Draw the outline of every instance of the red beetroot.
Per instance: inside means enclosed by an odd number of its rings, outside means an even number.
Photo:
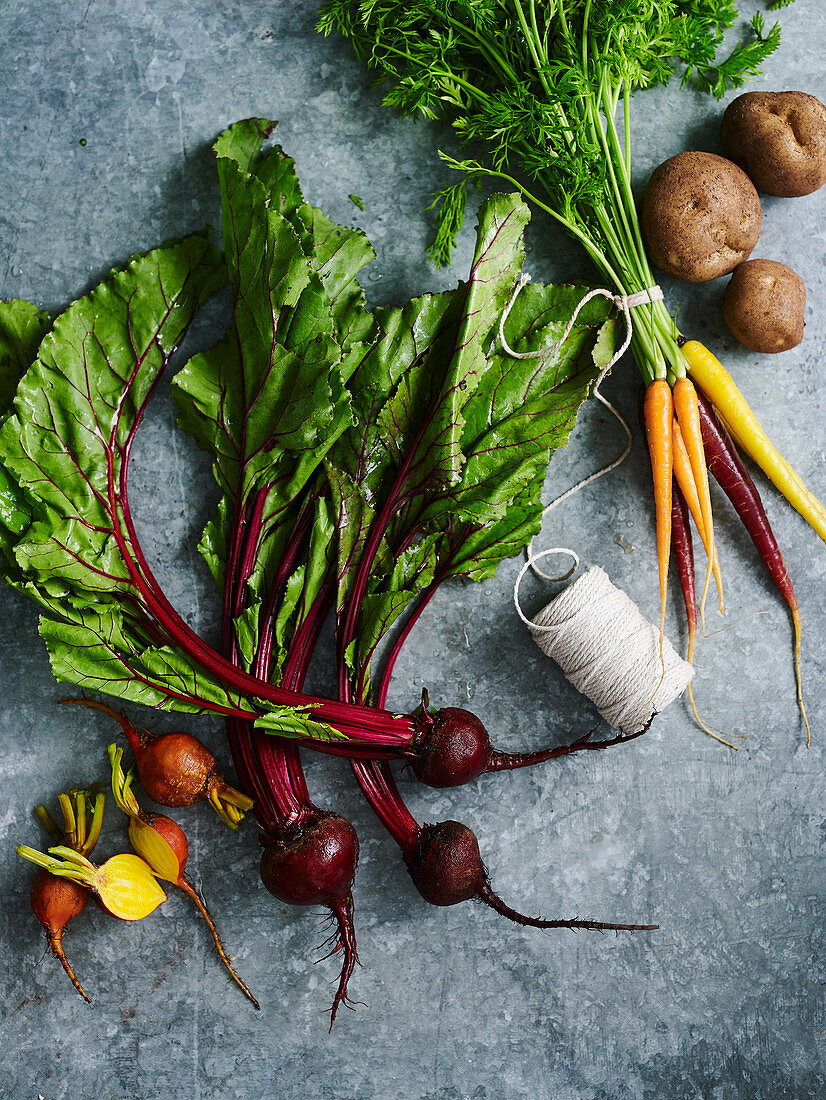
[[[461,708],[444,708],[430,715],[425,701],[417,717],[418,732],[411,747],[412,757],[410,761],[413,772],[423,782],[435,788],[453,787],[471,781],[488,772],[511,770],[540,763],[584,750],[597,750],[633,739],[646,731],[593,742],[589,733],[573,743],[525,753],[507,753],[494,749],[484,726],[477,716]]]
[[[422,827],[413,852],[407,862],[411,877],[419,893],[430,903],[439,906],[447,906],[468,900],[477,895],[486,878],[476,836],[469,828],[457,821],[450,820]]]
[[[301,819],[260,838],[264,847],[260,867],[261,878],[268,891],[280,900],[292,905],[325,905],[338,925],[330,955],[342,952],[343,961],[337,990],[331,1010],[330,1030],[333,1025],[339,1005],[350,1003],[347,997],[347,986],[358,959],[354,935],[352,890],[358,862],[359,845],[355,829],[346,819],[336,813],[320,811],[309,803]]]
[[[68,923],[85,909],[90,895],[89,890],[79,883],[63,878],[57,878],[41,867],[35,874],[31,890],[31,903],[33,911],[46,932],[47,943],[53,954],[60,962],[78,992],[88,1003],[91,999],[83,988],[67,959],[62,946],[63,933]]]
[[[436,713],[424,728],[422,740],[416,746],[417,754],[412,763],[412,770],[419,780],[433,787],[442,788],[459,785],[476,779],[487,770],[492,750],[487,732],[480,719],[468,711],[458,708],[444,708]]]
[[[452,820],[419,826],[403,802],[387,763],[354,761],[350,763],[357,780],[374,811],[398,844],[415,886],[424,899],[434,905],[447,906],[473,899],[481,901],[512,921],[521,925],[542,928],[564,927],[597,930],[652,930],[656,925],[634,925],[575,920],[546,920],[525,916],[506,905],[492,890],[487,871],[482,860],[476,836],[466,825]]]
[[[349,895],[354,881],[358,858],[358,839],[353,826],[337,813],[317,811],[309,819],[283,829],[273,838],[261,838],[265,846],[261,861],[261,877],[266,888],[279,900],[295,905],[332,904]]]
[[[519,925],[550,929],[562,927],[595,930],[635,931],[657,929],[657,925],[631,925],[578,920],[547,920],[525,916],[506,905],[492,890],[487,871],[482,860],[476,836],[468,827],[457,821],[450,820],[423,826],[407,863],[414,884],[422,896],[433,905],[447,906],[475,898]]]

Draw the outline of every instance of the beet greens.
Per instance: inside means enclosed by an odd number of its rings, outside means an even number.
[[[402,714],[385,709],[394,666],[402,647],[439,586],[450,579],[482,580],[525,545],[541,524],[540,492],[549,458],[567,440],[579,409],[613,350],[614,323],[604,299],[589,302],[562,345],[524,362],[499,351],[499,319],[522,267],[527,208],[517,195],[492,195],[480,207],[474,258],[468,278],[455,289],[369,312],[357,276],[374,254],[362,232],[335,225],[304,200],[292,161],[278,147],[264,148],[275,124],[250,118],[221,133],[215,145],[223,204],[223,254],[201,233],[138,256],[52,322],[23,303],[14,304],[21,338],[6,357],[0,313],[0,380],[10,388],[30,360],[0,432],[0,544],[6,577],[42,605],[41,629],[57,678],[159,709],[222,714],[242,789],[222,809],[235,825],[249,800],[261,828],[261,879],[274,896],[289,904],[326,906],[335,925],[331,952],[342,960],[331,1025],[358,960],[352,919],[358,840],[349,821],[311,801],[298,744],[349,758],[363,792],[399,844],[419,893],[437,905],[475,897],[518,923],[543,927],[637,928],[633,926],[525,918],[493,894],[473,833],[457,822],[419,826],[400,799],[387,760],[408,760],[422,781],[445,788],[477,777],[627,740],[594,741],[588,733],[571,744],[518,753],[496,751],[479,717],[453,707]],[[152,394],[203,301],[228,282],[232,315],[225,337],[184,364],[173,381],[182,426],[211,454],[221,498],[199,544],[221,597],[221,648],[204,643],[167,599],[140,546],[129,507],[128,477],[131,448]],[[524,289],[507,318],[507,342],[520,350],[548,349],[559,339],[585,287],[531,285]],[[337,700],[306,695],[302,689],[325,618],[335,617]],[[163,740],[136,743],[139,759]],[[193,795],[210,794],[208,776]]]
[[[213,456],[222,499],[200,545],[223,596],[223,653],[239,667],[292,689],[300,687],[322,614],[336,598],[339,699],[345,704],[369,702],[370,664],[383,640],[406,612],[407,620],[384,667],[388,675],[406,635],[439,584],[453,575],[482,578],[535,531],[540,515],[538,492],[551,450],[566,439],[578,407],[611,349],[611,327],[594,346],[593,332],[606,323],[608,308],[600,304],[570,336],[561,352],[529,367],[499,356],[494,347],[495,329],[522,263],[526,208],[512,198],[496,195],[483,206],[471,276],[459,290],[368,313],[355,275],[373,253],[360,233],[332,225],[303,201],[292,161],[279,149],[261,151],[272,124],[250,119],[223,133],[216,144],[224,214],[224,239],[232,296],[232,329],[214,349],[192,359],[174,379],[183,425]],[[336,918],[343,967],[332,1015],[345,996],[355,954],[351,892],[357,854],[344,819],[318,810],[309,799],[296,748],[234,717],[227,720],[230,744],[263,830],[262,878],[280,900],[327,904]],[[446,739],[459,753],[466,736],[455,720],[442,722],[423,712],[410,716],[411,734],[395,754],[428,762],[420,774],[440,786],[467,781],[480,770],[433,768]],[[512,339],[545,344],[561,331],[582,289],[534,287],[513,323]],[[477,717],[466,715],[471,728],[485,737],[485,770],[530,763],[572,751],[569,747],[532,754],[495,754]],[[295,396],[309,391],[324,408],[318,423],[305,418]],[[321,844],[336,850],[332,869],[319,862]],[[294,373],[292,384],[274,375],[273,360]],[[307,303],[293,290],[300,271]]]
[[[218,346],[193,358],[175,378],[182,424],[215,458],[214,473],[223,495],[200,545],[222,595],[222,643],[225,657],[257,678],[299,691],[329,602],[335,531],[321,468],[328,450],[351,420],[350,399],[344,385],[373,325],[355,275],[374,253],[361,232],[336,227],[304,201],[292,161],[278,149],[265,155],[261,146],[274,125],[263,120],[247,120],[222,133],[215,145],[222,199],[224,242],[231,289],[232,326]],[[356,962],[352,891],[358,855],[356,831],[342,816],[321,810],[311,802],[296,747],[255,729],[252,723],[233,716],[227,720],[229,740],[239,773],[253,799],[262,834],[261,877],[267,889],[282,901],[297,905],[326,905],[337,928],[331,954],[341,953],[342,971],[331,1011],[331,1027],[340,1003],[347,1003],[347,984]]]

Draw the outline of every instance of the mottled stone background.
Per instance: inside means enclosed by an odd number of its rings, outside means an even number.
[[[180,895],[138,926],[116,923],[93,908],[77,921],[66,948],[95,1003],[83,1005],[52,958],[27,905],[29,872],[14,855],[14,844],[40,840],[30,810],[68,786],[104,776],[111,725],[98,714],[60,708],[30,603],[8,588],[0,590],[2,808],[0,814],[1,1097],[11,1100],[194,1098],[547,1098],[551,1100],[800,1100],[826,1096],[823,935],[825,550],[804,522],[767,488],[765,501],[797,588],[806,631],[803,667],[814,741],[808,752],[795,708],[789,622],[745,535],[721,504],[717,526],[729,607],[728,628],[700,645],[696,698],[708,719],[745,738],[735,754],[698,732],[680,701],[636,744],[445,792],[420,789],[403,775],[400,788],[422,820],[458,817],[477,830],[495,887],[514,905],[541,914],[660,922],[660,932],[630,937],[520,931],[479,905],[429,909],[414,891],[393,845],[365,807],[340,761],[306,760],[313,797],[346,813],[358,827],[363,847],[356,895],[360,968],[351,985],[360,1006],[325,1032],[334,964],[315,964],[324,934],[317,914],[282,908],[259,885],[254,827],[231,834],[208,811],[180,814],[194,849],[190,864],[237,964],[265,1007],[256,1014],[226,980],[204,928]],[[307,196],[338,220],[363,226],[378,250],[364,283],[372,304],[454,284],[464,274],[473,235],[469,226],[452,271],[436,272],[425,261],[428,194],[448,178],[435,149],[454,148],[449,133],[386,112],[345,45],[313,32],[314,2],[284,0],[20,0],[0,5],[0,293],[60,309],[129,254],[220,219],[210,145],[220,128],[256,113],[280,119],[279,139],[297,161]],[[482,587],[446,587],[410,640],[392,692],[395,706],[411,707],[426,684],[436,702],[472,705],[504,748],[571,738],[594,725],[594,713],[527,637],[510,604],[514,561]],[[751,354],[735,344],[720,320],[721,285],[683,286],[662,280],[682,325],[724,356],[769,430],[816,492],[825,496],[826,191],[798,200],[765,199],[763,235],[754,254],[791,263],[808,284],[807,333],[799,348],[776,358]],[[194,546],[216,496],[206,459],[178,432],[164,391],[139,435],[134,478],[137,511],[152,563],[191,622],[214,637],[217,603]],[[657,614],[654,542],[646,460],[638,437],[627,465],[564,506],[543,538],[576,546],[586,563],[600,563],[652,618]],[[719,104],[676,86],[640,95],[635,105],[637,184],[663,159],[688,147],[718,151]],[[825,93],[823,4],[800,0],[782,15],[786,41],[755,87]],[[558,491],[620,449],[619,430],[595,407],[585,409],[569,448],[552,462],[547,492]],[[587,263],[539,217],[530,231],[529,271],[543,279],[589,278]],[[629,360],[604,389],[634,420],[636,377]],[[219,722],[204,717],[182,723],[210,740],[225,767],[231,768]],[[218,304],[191,335],[190,350],[211,340],[222,320]],[[123,844],[122,822],[109,808],[101,851]],[[329,660],[312,673],[318,692],[333,687]],[[524,601],[536,610],[548,591],[530,581]],[[670,634],[681,640],[679,606],[673,597]],[[168,716],[149,716],[159,730],[179,724]]]

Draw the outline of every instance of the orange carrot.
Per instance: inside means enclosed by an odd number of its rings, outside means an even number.
[[[684,376],[676,382],[673,389],[674,409],[686,447],[699,497],[701,511],[708,544],[706,548],[709,558],[701,601],[701,614],[703,613],[714,555],[714,538],[710,491],[701,432],[697,393],[691,380]],[[725,611],[720,596],[721,612]]]
[[[673,425],[673,457],[674,479],[678,484],[707,554],[718,591],[721,614],[725,611],[723,595],[722,580],[716,548],[709,540],[701,507],[700,499],[684,438],[678,422],[674,418]]]
[[[661,603],[660,616],[660,641],[662,645],[666,607],[667,581],[670,555],[672,526],[672,480],[673,464],[672,423],[674,415],[674,406],[671,388],[665,379],[655,379],[647,385],[644,403],[644,417],[647,440],[652,466],[657,534],[657,555]]]

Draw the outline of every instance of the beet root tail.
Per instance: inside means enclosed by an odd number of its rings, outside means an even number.
[[[651,720],[641,730],[631,733],[620,733],[614,738],[598,741],[592,741],[593,731],[589,732],[573,743],[525,753],[508,753],[493,749],[489,751],[486,772],[494,772],[512,770],[541,763],[566,756],[582,750],[599,750],[633,740],[645,733],[650,728]]]
[[[184,876],[176,883],[180,889],[190,898],[207,925],[212,936],[218,954],[223,964],[236,984],[257,1010],[260,1010],[260,1004],[234,969],[227,955],[210,914],[202,898],[189,881]]]
[[[548,920],[526,916],[514,910],[501,900],[492,890],[489,883],[485,883],[476,894],[477,898],[497,912],[519,925],[544,929],[563,928],[605,931],[645,931],[658,929],[659,925],[645,925],[610,923],[582,920]]]
[[[141,744],[141,736],[124,712],[118,710],[100,701],[84,697],[80,698],[65,698],[60,700],[60,704],[85,706],[102,711],[119,723],[133,753],[139,751]]]
[[[60,962],[75,988],[87,1003],[91,1003],[91,999],[85,991],[73,970],[66,956],[62,946],[62,930],[54,933],[47,933],[47,939],[48,945],[52,953]]]
[[[329,903],[329,908],[337,926],[331,938],[334,942],[332,948],[324,958],[328,958],[341,952],[343,956],[338,987],[330,1011],[330,1033],[333,1027],[339,1006],[343,1004],[352,1009],[356,1003],[347,996],[347,985],[359,960],[356,947],[352,895]]]

